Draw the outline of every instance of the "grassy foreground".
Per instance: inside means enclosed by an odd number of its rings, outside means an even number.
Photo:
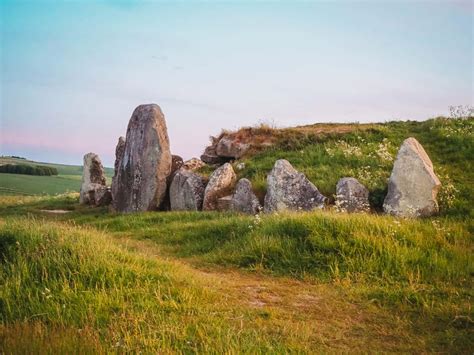
[[[473,348],[472,276],[474,272],[473,253],[473,223],[446,217],[412,221],[372,215],[350,215],[322,212],[257,217],[212,213],[143,213],[131,215],[110,214],[106,209],[85,208],[77,204],[77,195],[52,198],[1,198],[0,251],[3,260],[1,272],[1,341],[5,349],[74,349],[78,347],[87,351],[109,351],[119,348],[126,351],[201,352],[283,352],[345,351],[468,352]],[[56,215],[41,210],[58,208],[72,211],[68,214]]]

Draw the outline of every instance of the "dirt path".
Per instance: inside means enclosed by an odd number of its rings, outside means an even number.
[[[208,266],[202,267],[183,260],[160,255],[159,247],[154,242],[126,238],[116,239],[128,249],[153,257],[159,257],[181,269],[197,283],[217,293],[224,303],[240,307],[244,310],[257,310],[261,316],[257,321],[260,329],[303,341],[307,344],[312,344],[314,348],[341,351],[407,351],[424,348],[422,337],[413,336],[410,322],[394,314],[390,314],[371,303],[357,301],[356,297],[350,296],[343,286],[326,283],[318,284],[282,277],[275,277],[259,273],[253,273],[238,269]],[[245,326],[243,317],[241,327]]]

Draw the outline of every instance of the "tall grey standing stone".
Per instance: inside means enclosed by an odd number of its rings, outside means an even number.
[[[109,190],[106,185],[106,180],[104,170],[100,159],[98,155],[94,153],[87,153],[83,159],[83,173],[80,194],[80,203],[94,205],[98,206],[110,203],[111,198]]]
[[[204,197],[204,193],[206,185],[206,179],[197,174],[182,168],[177,171],[170,186],[170,206],[172,211],[184,210],[197,211],[201,210]]]
[[[236,175],[233,169],[231,164],[226,163],[215,170],[210,177],[210,178],[205,190],[203,205],[203,210],[216,210],[218,206],[217,202],[219,198],[229,195],[232,191],[236,181]]]
[[[252,185],[250,181],[245,178],[241,178],[238,182],[234,193],[232,197],[231,208],[234,211],[250,214],[257,214],[261,207],[258,199],[252,189]]]
[[[432,162],[419,142],[414,138],[408,138],[402,144],[398,152],[397,156],[389,181],[388,188],[388,192],[383,205],[384,211],[389,214],[402,217],[424,217],[432,215],[438,212],[437,194],[441,185],[440,181],[434,172]]]
[[[159,106],[155,104],[139,105],[134,111],[128,125],[123,156],[120,162],[116,179],[117,184],[114,205],[117,210],[123,212],[129,212],[153,210],[157,209],[165,198],[167,187],[167,179],[170,174],[172,161],[166,124],[164,116]]]
[[[336,187],[336,196],[335,203],[338,209],[341,211],[352,213],[353,212],[368,212],[370,208],[368,197],[369,197],[369,192],[367,188],[363,185],[356,179],[351,177],[344,177],[339,180]]]
[[[310,210],[318,208],[323,208],[327,200],[325,196],[320,193],[316,186],[307,179],[304,174],[297,172],[287,160],[282,159],[276,161],[274,166],[267,178],[267,191],[264,204],[264,212],[269,213],[278,211],[289,210],[295,211],[304,210]]]
[[[112,181],[111,191],[112,195],[112,199],[114,202],[116,198],[118,185],[116,180],[117,180],[118,171],[120,164],[121,160],[122,160],[125,148],[125,137],[119,137],[116,147],[115,153],[114,174]]]

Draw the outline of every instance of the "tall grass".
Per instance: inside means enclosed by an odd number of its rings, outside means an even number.
[[[214,293],[193,282],[178,266],[132,253],[116,246],[111,239],[102,233],[86,228],[80,228],[38,221],[33,219],[15,219],[0,223],[0,279],[2,286],[0,290],[0,345],[8,354],[22,348],[32,352],[36,351],[43,352],[51,345],[45,345],[51,340],[56,351],[62,348],[68,352],[80,350],[98,352],[112,351],[129,352],[147,352],[159,350],[163,352],[213,352],[240,351],[252,353],[266,351],[284,352],[287,347],[284,343],[264,332],[258,333],[254,327],[240,328],[240,319],[258,319],[258,313],[230,307]],[[40,336],[36,341],[28,338],[35,335]],[[66,338],[57,339],[56,332]],[[27,338],[19,337],[23,333]]]

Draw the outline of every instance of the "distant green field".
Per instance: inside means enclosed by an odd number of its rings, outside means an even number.
[[[0,195],[37,195],[50,194],[48,195],[60,194],[72,191],[79,191],[82,177],[82,166],[67,165],[46,163],[7,157],[0,157],[0,165],[5,164],[17,164],[40,165],[53,167],[57,169],[59,174],[58,176],[39,176],[12,174],[0,173]],[[108,184],[110,184],[113,173],[113,169],[109,168],[105,168]]]

